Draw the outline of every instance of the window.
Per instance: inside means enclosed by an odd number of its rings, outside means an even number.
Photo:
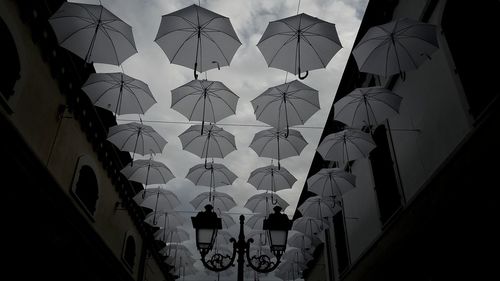
[[[383,225],[387,223],[394,213],[399,210],[402,205],[401,201],[401,197],[394,168],[385,126],[380,124],[374,132],[372,136],[376,144],[376,148],[372,150],[369,157],[371,162],[373,176],[375,184],[375,189],[377,197],[380,215],[380,219]]]
[[[98,197],[98,181],[90,160],[90,157],[86,156],[81,156],[78,161],[74,177],[72,186],[71,193],[75,198],[81,207],[92,217],[94,216],[96,210]]]
[[[126,266],[131,270],[133,269],[135,261],[136,253],[136,245],[134,237],[131,235],[127,234],[124,242],[124,246],[122,254],[122,258]]]
[[[4,21],[0,17],[0,38],[2,38],[2,55],[1,66],[3,70],[0,79],[0,91],[3,97],[7,100],[14,94],[14,87],[17,81],[20,77],[20,63],[16,45],[10,32],[7,26]]]
[[[483,112],[486,108],[499,94],[495,81],[497,80],[498,72],[489,70],[495,68],[500,62],[500,42],[494,38],[500,33],[500,25],[498,21],[498,15],[500,15],[500,2],[497,0],[485,0],[472,4],[467,1],[447,1],[444,11],[441,24],[458,74],[462,83],[469,106],[470,114],[476,118]],[[468,35],[466,40],[463,35]]]

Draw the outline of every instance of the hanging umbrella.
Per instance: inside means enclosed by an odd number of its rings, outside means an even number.
[[[273,67],[287,71],[295,75],[299,74],[300,79],[304,79],[308,74],[308,70],[325,68],[332,58],[342,47],[334,24],[310,16],[303,13],[297,15],[271,22],[269,24],[257,45],[264,57],[269,67]],[[300,76],[303,71],[306,72],[305,76]]]
[[[309,253],[303,250],[304,249],[292,248],[288,248],[283,255],[283,259],[287,260],[288,261],[293,261],[297,263],[307,264],[307,262],[313,259],[313,256]]]
[[[236,149],[235,140],[234,136],[218,126],[210,124],[212,125],[205,126],[201,135],[200,136],[201,125],[193,125],[190,127],[179,136],[182,144],[182,148],[202,158],[205,158],[205,165],[207,165],[207,158],[223,158],[228,154]]]
[[[326,228],[328,228],[328,225],[324,224],[322,220],[311,217],[304,216],[297,219],[293,222],[292,229],[302,233],[308,236],[315,237],[319,238],[322,242],[323,240],[321,235],[320,237],[320,233]]]
[[[166,228],[174,228],[182,225],[188,220],[174,211],[165,211],[163,212],[157,212],[156,214],[152,212],[145,216],[144,222],[145,222],[150,225],[155,227]]]
[[[166,246],[161,249],[160,250],[160,254],[165,255],[169,255],[167,256],[174,258],[171,260],[177,260],[177,257],[183,256],[183,259],[187,259],[192,256],[191,252],[189,250],[185,245],[177,243],[168,243]]]
[[[324,160],[331,161],[338,161],[342,163],[349,163],[349,161],[367,157],[371,150],[372,150],[376,147],[375,143],[370,134],[358,130],[346,129],[345,130],[328,135],[323,139],[317,149]]]
[[[155,239],[167,243],[180,243],[184,241],[189,240],[190,237],[188,232],[181,228],[177,227],[173,228],[166,228],[157,230],[154,234]]]
[[[120,172],[128,179],[132,181],[138,182],[146,185],[151,184],[165,184],[174,178],[174,176],[168,167],[164,164],[160,162],[149,159],[150,160],[136,160],[130,165],[125,166]]]
[[[296,80],[290,82],[269,88],[264,92],[251,101],[257,120],[261,121],[278,129],[289,128],[289,126],[302,125],[315,113],[320,109],[318,91]]]
[[[117,115],[128,114],[144,114],[156,101],[147,84],[141,81],[131,77],[123,73],[92,73],[81,89],[87,94],[94,105],[113,112]]]
[[[236,180],[237,176],[224,165],[216,163],[207,163],[207,165],[201,164],[196,165],[189,169],[188,173],[185,178],[189,179],[194,184],[198,186],[217,187],[230,185]]]
[[[275,274],[278,277],[283,279],[284,280],[295,280],[301,278],[302,274],[302,271],[307,268],[307,265],[303,263],[299,263],[294,261],[290,261],[286,260],[279,265]]]
[[[232,216],[226,213],[220,213],[219,212],[218,217],[221,218],[223,229],[227,229],[236,224],[236,223]],[[219,231],[219,234],[221,234],[221,231]],[[226,234],[229,235],[229,233]]]
[[[437,38],[435,25],[429,24],[406,18],[400,18],[385,24],[371,27],[355,47],[352,52],[360,71],[370,73],[387,77],[391,75],[416,69],[421,64],[435,51],[439,48]]]
[[[152,127],[135,122],[112,126],[109,129],[107,140],[114,144],[119,150],[137,153],[143,155],[154,153],[161,153],[164,147],[168,142],[156,132]]]
[[[314,196],[308,198],[297,208],[301,213],[304,216],[312,217],[318,219],[323,220],[328,217],[332,217],[340,211],[342,210],[339,204],[335,204],[335,201],[331,198],[323,198],[318,196]]]
[[[287,202],[278,195],[269,193],[265,192],[267,193],[262,193],[251,196],[247,201],[244,207],[250,210],[255,213],[261,213],[266,215],[272,212],[272,210],[276,205],[281,207],[284,211],[289,205]]]
[[[296,130],[290,129],[288,135],[286,130],[278,130],[273,128],[273,129],[264,130],[256,133],[250,145],[251,148],[261,157],[267,157],[279,160],[278,161],[278,169],[280,169],[280,160],[290,157],[299,155],[307,144],[307,143],[300,132]]]
[[[203,131],[205,121],[213,123],[217,122],[227,117],[236,113],[237,104],[239,97],[235,94],[222,83],[218,81],[198,80],[193,80],[188,83],[172,90],[172,98],[171,107],[183,115],[191,121],[202,121],[201,131]]]
[[[310,252],[311,253],[313,252],[315,247],[321,243],[321,240],[315,236],[308,236],[302,233],[299,232],[294,234],[286,240],[289,246],[305,250]]]
[[[129,57],[137,52],[133,36],[131,27],[101,5],[96,5],[77,3],[64,2],[60,8],[50,17],[49,22],[53,29],[60,45],[83,59],[88,63],[92,62],[119,65]]]
[[[153,210],[154,215],[158,212],[168,211],[172,210],[181,204],[177,196],[172,192],[163,188],[160,187],[156,188],[148,188],[143,190],[134,196],[133,200],[140,203],[137,205]],[[152,224],[156,225],[156,221],[154,219]],[[156,219],[156,216],[152,217]]]
[[[190,6],[163,16],[159,28],[155,41],[163,50],[169,59],[171,63],[181,65],[193,69],[195,78],[197,79],[196,71],[203,72],[217,67],[229,65],[236,51],[242,45],[232,26],[228,18],[208,10],[196,5]]]
[[[372,126],[376,126],[381,122],[399,112],[400,105],[402,97],[385,88],[376,86],[378,87],[357,88],[336,102],[334,105],[335,114],[334,119],[353,127],[368,127],[371,131]]]
[[[324,168],[314,175],[307,179],[307,185],[308,191],[315,193],[322,197],[327,197],[334,198],[343,194],[351,190],[355,187],[356,177],[353,175],[344,171],[343,169],[335,168]]]
[[[278,168],[272,164],[271,165],[255,169],[256,170],[252,171],[249,177],[248,182],[252,185],[258,190],[268,190],[274,192],[285,189],[291,189],[293,185],[297,179],[286,169],[282,167]]]
[[[205,205],[209,204],[213,206],[214,210],[227,211],[231,209],[237,205],[233,198],[229,195],[225,193],[219,192],[213,192],[211,193],[207,192],[203,192],[190,201],[190,204],[197,210],[203,209]]]
[[[253,229],[262,229],[263,227],[263,220],[267,218],[267,215],[265,214],[255,214],[249,218],[245,223],[245,225]]]

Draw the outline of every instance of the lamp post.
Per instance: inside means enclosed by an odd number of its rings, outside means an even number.
[[[204,212],[199,212],[197,216],[192,218],[192,224],[196,231],[196,241],[197,247],[201,255],[201,259],[204,266],[211,271],[220,272],[225,270],[234,265],[235,259],[238,266],[238,281],[243,281],[244,272],[245,258],[247,262],[247,266],[260,273],[268,273],[273,271],[280,264],[281,258],[286,248],[288,232],[291,228],[292,223],[285,214],[280,213],[281,207],[277,206],[273,208],[276,213],[270,214],[268,218],[264,220],[263,226],[263,230],[267,230],[269,238],[271,251],[276,258],[275,262],[268,255],[250,256],[250,244],[255,241],[251,238],[246,241],[244,231],[244,222],[245,218],[242,214],[240,217],[240,231],[237,240],[231,237],[230,241],[233,245],[233,250],[232,255],[224,255],[220,253],[215,253],[209,258],[207,258],[209,252],[212,250],[218,230],[222,228],[221,219],[212,211],[213,207],[207,204]]]

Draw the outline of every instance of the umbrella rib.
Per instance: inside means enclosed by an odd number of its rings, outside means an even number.
[[[197,29],[197,24],[193,22],[187,18],[179,15],[177,14],[168,14],[170,15],[165,15],[165,18],[170,17],[177,17],[183,19],[186,23],[190,24],[193,28]]]
[[[75,31],[72,32],[59,42],[59,44],[63,44],[70,38],[79,32],[83,30],[88,29],[95,26],[95,23],[93,23],[88,25],[75,30]]]
[[[110,87],[101,93],[94,102],[95,105],[104,95],[105,95],[110,91],[115,89],[119,87],[119,85],[114,85]]]
[[[290,99],[300,100],[309,104],[312,106],[316,107],[316,108],[320,109],[320,107],[314,103],[307,99],[306,98],[294,95],[288,95],[288,99],[290,102]],[[315,94],[314,92],[313,94]]]
[[[116,47],[114,42],[108,32],[105,28],[101,26],[99,29],[109,40],[112,46],[114,55],[115,55],[116,61],[119,63],[117,64],[121,64],[120,59],[119,60],[118,55]]]
[[[395,112],[399,112],[399,109],[393,106],[386,101],[377,97],[373,96],[372,95],[369,99],[373,101],[379,102],[385,105],[395,111]],[[394,96],[398,98],[398,99],[402,97],[395,95]],[[397,102],[400,103],[400,102],[401,101]]]
[[[324,61],[323,63],[323,60],[317,51],[309,40],[304,36],[302,36],[303,41],[305,41],[311,48],[312,49],[313,49],[316,55],[320,61],[324,68],[325,66],[326,68],[327,63],[326,65]]]
[[[198,98],[195,103],[191,111],[191,115],[190,113],[188,119],[191,120],[192,120],[192,118],[195,112],[195,110],[197,106],[200,102],[202,100],[203,96],[201,93],[198,97]],[[204,118],[204,117],[205,116],[201,117]],[[197,92],[196,94],[198,94]]]
[[[418,67],[417,63],[414,60],[409,51],[401,42],[397,41],[397,44],[403,49],[410,59],[410,60],[416,69]],[[396,45],[394,45],[395,52],[397,53],[396,49]],[[398,63],[399,65],[399,61],[398,59]]]
[[[291,103],[289,102],[290,105],[296,113],[298,117],[302,124],[306,123],[305,122],[302,117],[294,103]]]
[[[223,103],[227,105],[227,107],[231,109],[231,110],[234,114],[236,113],[228,102],[223,98],[215,94],[211,94],[213,95],[209,95],[215,98],[220,100]],[[211,103],[211,99],[209,99],[210,101]]]
[[[288,44],[292,42],[294,42],[294,40],[296,36],[294,36],[290,37],[287,41],[286,40],[283,44],[278,50],[277,49],[274,55],[273,55],[269,63],[268,62],[269,66],[274,60],[278,54],[281,50],[282,49]]]
[[[221,33],[226,35],[230,38],[237,42],[241,45],[241,43],[238,38],[235,38],[230,34],[226,32],[221,30],[213,29],[203,28],[202,31],[202,33],[207,33],[207,37],[208,35],[208,33]]]
[[[256,117],[258,121],[260,117],[264,112],[267,108],[277,101],[279,101],[281,98],[278,97],[278,98],[272,100],[266,103],[264,107],[261,107],[261,111],[258,113],[255,112],[257,116]],[[280,104],[284,103],[283,102],[282,100]]]
[[[102,26],[103,30],[106,30],[106,33],[110,30],[115,32],[119,34],[129,42],[131,46],[133,46],[136,51],[137,51],[136,47],[135,46],[135,42],[131,41],[130,40],[123,32],[118,29],[114,28],[115,27],[108,25],[110,24],[103,24]],[[108,28],[105,28],[106,27]],[[111,38],[110,39],[111,41]]]
[[[203,32],[201,32],[201,34],[214,44],[217,48],[222,56],[225,60],[228,65],[230,64],[229,60],[228,59],[220,47],[215,40],[214,40],[209,36]]]
[[[198,89],[196,89],[192,92],[191,92],[181,95],[183,96],[178,99],[178,100],[171,104],[171,107],[174,107],[178,103],[186,98],[191,96],[194,95],[198,95],[196,94],[200,95],[200,93]]]
[[[171,62],[175,60],[176,57],[179,52],[183,47],[186,43],[188,41],[194,37],[196,34],[197,36],[197,32],[194,32],[186,38],[181,44],[178,48],[177,50],[172,57]]]
[[[334,43],[335,43],[335,44],[340,46],[339,42],[336,41],[329,37],[318,33],[313,32],[309,32],[305,31],[303,33],[304,37],[308,36],[315,37],[320,37],[325,38]]]
[[[358,68],[363,68],[364,66],[375,51],[376,50],[383,47],[384,46],[388,44],[386,43],[390,41],[387,39],[384,40],[378,45],[370,51],[370,53],[366,58],[362,65]]]

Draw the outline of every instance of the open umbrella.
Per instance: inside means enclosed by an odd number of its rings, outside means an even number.
[[[263,225],[263,221],[267,218],[267,215],[265,214],[255,214],[249,218],[245,223],[245,225],[253,229],[262,229]]]
[[[307,144],[307,143],[300,132],[291,128],[287,134],[286,129],[280,130],[273,128],[265,130],[256,133],[250,145],[251,148],[261,157],[267,157],[278,160],[278,169],[280,169],[280,160],[290,157],[299,155]]]
[[[201,164],[196,165],[189,169],[188,173],[185,177],[198,186],[206,186],[212,188],[223,186],[230,185],[236,180],[237,176],[232,172],[223,164],[211,163],[207,163],[207,165]]]
[[[82,89],[89,97],[93,104],[100,107],[113,112],[117,115],[128,114],[144,114],[156,101],[147,84],[137,79],[131,77],[123,73],[92,73],[82,87]]]
[[[222,83],[218,81],[198,80],[193,80],[171,91],[172,93],[172,98],[171,107],[183,115],[191,121],[202,121],[201,131],[203,132],[204,125],[204,121],[213,123],[217,122],[231,115],[235,114],[237,104],[239,97],[235,94]]]
[[[376,145],[370,134],[358,130],[346,129],[342,131],[328,135],[322,140],[317,149],[324,160],[331,161],[338,161],[341,163],[349,163],[349,161],[367,157],[370,151],[374,149]]]
[[[281,207],[284,211],[289,205],[287,202],[278,195],[265,192],[251,196],[247,201],[244,206],[246,208],[250,210],[255,213],[261,213],[267,215],[272,212],[272,210],[276,205]]]
[[[145,222],[150,225],[155,227],[166,228],[174,228],[178,226],[182,225],[188,220],[174,211],[164,211],[162,212],[158,212],[156,213],[152,212],[147,215],[146,216],[144,220],[144,222]]]
[[[176,228],[166,228],[157,230],[154,234],[155,239],[158,240],[162,241],[166,243],[179,243],[184,241],[189,240],[189,233],[183,229],[178,227],[174,227]]]
[[[297,232],[287,239],[287,242],[289,246],[297,248],[302,249],[311,253],[313,252],[315,247],[321,243],[321,240],[315,236],[308,236],[302,233],[298,232]]]
[[[319,234],[326,228],[328,228],[328,225],[324,224],[323,220],[311,217],[304,216],[297,219],[293,221],[292,229],[311,237],[316,237],[323,241],[323,237]]]
[[[420,22],[412,19],[404,18],[400,18],[385,24],[371,27],[355,47],[352,52],[360,71],[380,75],[385,77],[399,73],[404,77],[404,72],[415,69],[428,58],[439,48],[436,33],[436,26],[431,24]]]
[[[313,259],[313,256],[309,253],[303,249],[293,248],[288,248],[283,255],[283,259],[284,259],[288,261],[293,261],[298,263],[307,264],[307,262]]]
[[[315,113],[320,109],[318,91],[296,80],[269,88],[264,92],[251,101],[257,119],[278,129],[286,128],[288,130],[289,126],[302,125]]]
[[[353,189],[355,186],[356,177],[353,175],[344,171],[343,169],[335,168],[324,168],[309,178],[307,180],[307,187],[308,191],[315,193],[322,197],[334,198],[343,194]]]
[[[60,8],[50,17],[49,21],[61,46],[77,55],[89,63],[92,62],[119,65],[129,57],[137,52],[133,36],[131,27],[101,5],[96,5],[77,3],[64,2]]]
[[[113,126],[109,128],[107,140],[114,144],[118,148],[122,151],[126,151],[136,153],[143,155],[154,153],[161,153],[164,147],[167,143],[167,141],[155,131],[152,127],[135,122],[123,124]]]
[[[164,188],[159,187],[157,188],[148,188],[143,190],[137,194],[133,198],[139,205],[143,207],[148,208],[154,211],[153,213],[156,214],[157,212],[170,211],[180,205],[181,203],[178,198],[173,192],[168,190]],[[152,224],[156,225],[156,221],[154,219]]]
[[[334,105],[335,112],[334,119],[342,122],[352,127],[367,127],[371,130],[373,125],[375,126],[384,120],[399,112],[402,97],[385,88],[377,86],[378,87],[357,88],[339,100]]]
[[[209,204],[213,206],[214,210],[227,211],[231,209],[237,205],[233,198],[229,195],[225,193],[219,192],[213,192],[211,193],[207,192],[203,192],[190,201],[190,204],[197,210],[203,209],[205,205]]]
[[[340,211],[342,210],[339,204],[335,204],[334,198],[323,198],[318,196],[314,196],[308,198],[297,208],[301,213],[304,216],[312,217],[318,219],[323,220],[328,217],[332,217]]]
[[[279,168],[272,164],[271,165],[263,167],[258,168],[251,172],[249,177],[248,182],[252,185],[258,190],[268,190],[274,192],[284,189],[290,189],[297,180],[288,170],[282,167]]]
[[[150,184],[165,184],[169,181],[174,178],[174,176],[168,167],[164,164],[160,162],[149,159],[150,160],[137,160],[133,161],[133,164],[125,166],[121,171],[121,172],[127,179],[147,185]],[[143,193],[144,195],[147,193]]]
[[[202,158],[205,158],[205,164],[208,169],[207,158],[223,158],[232,151],[236,150],[235,139],[233,135],[216,125],[211,124],[204,127],[202,134],[200,136],[201,125],[193,125],[181,134],[179,136],[182,144],[182,148]]]
[[[229,65],[236,51],[242,45],[228,18],[208,10],[196,5],[192,5],[180,10],[167,14],[162,17],[158,32],[155,41],[163,50],[169,59],[171,63],[181,65],[193,69],[195,78],[197,79],[197,72],[203,72],[217,67]]]
[[[298,74],[300,79],[306,78],[309,70],[325,68],[331,59],[342,47],[334,24],[319,19],[303,13],[294,16],[270,22],[257,45],[264,57],[269,67],[273,67],[287,71],[296,75]],[[300,76],[303,71],[307,71],[304,76]]]

